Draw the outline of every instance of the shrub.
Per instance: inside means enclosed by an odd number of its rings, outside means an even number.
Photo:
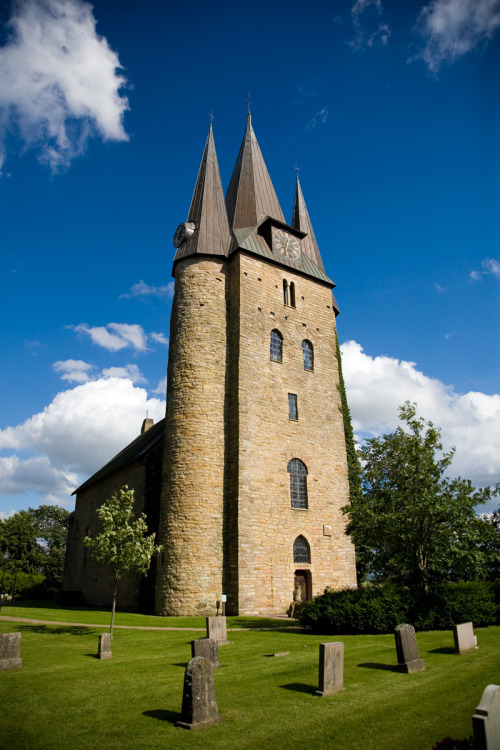
[[[477,627],[495,623],[496,609],[492,585],[485,581],[449,582],[434,586],[431,592],[424,598],[414,603],[412,609],[414,626],[419,629],[450,629],[455,624],[471,621]]]
[[[358,589],[346,589],[338,591],[326,590],[324,594],[316,597],[304,606],[300,619],[301,625],[312,628],[315,632],[352,634],[369,633],[382,633],[392,631],[397,624],[405,621],[409,605],[409,592],[405,588],[392,585],[371,584]]]
[[[372,634],[392,632],[397,625],[405,622],[412,623],[416,629],[449,629],[455,624],[472,621],[476,627],[495,623],[495,605],[492,585],[486,582],[456,582],[439,584],[427,594],[420,595],[406,587],[390,584],[370,584],[358,589],[329,590],[305,604],[300,615],[301,626],[309,627],[316,632],[330,634]]]

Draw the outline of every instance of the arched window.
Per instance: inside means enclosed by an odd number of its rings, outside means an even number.
[[[301,535],[295,539],[293,546],[293,559],[294,563],[310,563],[310,547],[306,539]]]
[[[283,341],[281,333],[278,330],[274,329],[271,331],[270,344],[270,359],[274,361],[281,362],[282,360],[282,341]]]
[[[296,304],[295,303],[295,286],[294,282],[290,282],[290,306],[295,308]]]
[[[313,370],[314,358],[313,346],[312,346],[311,342],[307,340],[303,340],[302,345],[304,368],[306,370]]]
[[[283,282],[283,299],[284,305],[289,305],[289,290],[288,283],[286,279],[284,279]]]
[[[307,509],[308,505],[307,490],[307,467],[299,458],[294,458],[289,461],[287,469],[290,475],[290,489],[291,507],[294,508]]]

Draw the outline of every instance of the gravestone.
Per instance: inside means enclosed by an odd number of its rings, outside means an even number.
[[[420,659],[418,649],[414,627],[409,624],[400,624],[395,629],[395,636],[398,665],[399,670],[406,673],[413,673],[425,670],[425,665],[424,660]]]
[[[472,649],[477,648],[476,639],[474,635],[472,622],[468,622],[452,626],[453,630],[455,649],[455,653],[461,654]]]
[[[108,659],[112,657],[111,646],[111,642],[110,633],[103,633],[99,635],[99,644],[98,659]]]
[[[212,664],[209,660],[200,656],[191,659],[185,671],[181,719],[175,725],[190,730],[202,729],[222,721],[222,719],[218,714],[218,710],[215,695],[213,672]]]
[[[483,693],[480,703],[476,709],[476,714],[472,717],[474,740],[474,748],[478,750],[500,750],[500,686],[491,684],[487,686]]]
[[[21,637],[21,633],[9,633],[5,634],[0,634],[0,670],[6,670],[18,668],[22,667],[22,660],[20,657]]]
[[[319,643],[319,687],[315,694],[321,696],[326,696],[334,694],[344,689],[343,684],[343,668],[344,646],[342,642]]]
[[[226,616],[211,616],[206,618],[207,638],[216,640],[219,646],[223,645],[227,645],[231,642],[227,638]]]
[[[218,642],[212,638],[203,638],[191,641],[191,652],[193,658],[199,656],[208,659],[212,664],[213,668],[217,668],[220,666],[219,659]]]

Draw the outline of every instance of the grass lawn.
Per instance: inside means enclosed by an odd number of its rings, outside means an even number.
[[[427,671],[409,676],[395,671],[394,635],[370,636],[315,636],[298,632],[260,631],[232,631],[232,645],[220,647],[220,668],[215,671],[215,690],[222,723],[200,732],[190,732],[173,726],[180,715],[185,664],[190,660],[190,640],[199,634],[188,631],[115,630],[112,660],[95,659],[100,628],[16,623],[0,620],[0,632],[22,632],[22,669],[0,672],[0,701],[1,711],[0,748],[4,750],[92,750],[182,748],[327,748],[345,750],[429,750],[443,737],[463,738],[472,734],[471,718],[487,684],[500,682],[500,626],[476,630],[479,649],[460,656],[454,656],[452,631],[417,633],[420,655],[427,664]],[[318,643],[329,640],[343,641],[345,650],[344,675],[345,691],[323,699],[313,694],[318,684]],[[94,623],[98,610],[41,609],[30,608],[32,618]],[[3,607],[1,615],[29,616],[24,607]],[[198,627],[201,618],[174,618],[177,626]],[[126,624],[144,624],[143,616],[120,613]],[[289,656],[275,657],[269,655],[289,650]],[[107,612],[101,611],[103,625],[108,625]],[[144,618],[165,623],[167,618]],[[262,628],[262,619],[250,621]]]

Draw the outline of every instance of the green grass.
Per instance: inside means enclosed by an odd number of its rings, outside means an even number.
[[[109,627],[111,615],[109,608],[86,607],[63,607],[50,602],[37,601],[33,602],[24,601],[20,604],[3,604],[1,609],[0,616],[10,616],[49,621],[59,621],[97,625]],[[115,617],[115,626],[152,627],[169,627],[205,630],[206,620],[205,616],[195,617],[164,617],[134,613],[117,610]],[[227,628],[271,628],[298,627],[298,622],[279,619],[236,616],[238,617],[227,617]]]
[[[173,726],[180,714],[185,666],[190,657],[190,640],[198,634],[187,631],[115,630],[112,660],[96,660],[98,628],[17,623],[0,620],[0,632],[22,632],[22,669],[0,672],[0,705],[2,709],[0,747],[12,750],[157,750],[161,748],[260,748],[278,750],[293,747],[340,750],[429,750],[444,736],[463,738],[472,734],[471,718],[487,684],[500,682],[500,626],[477,630],[479,649],[458,657],[452,653],[453,639],[451,631],[418,633],[419,651],[427,666],[426,672],[408,676],[395,671],[394,636],[315,636],[298,632],[232,631],[232,645],[220,648],[221,669],[215,670],[215,690],[222,723],[200,732],[189,732]],[[345,643],[344,679],[345,691],[323,699],[313,695],[318,683],[318,643],[336,639]],[[97,610],[54,610],[60,620],[79,622]],[[269,655],[288,650],[290,655],[277,658]],[[142,617],[121,613],[125,619]]]

